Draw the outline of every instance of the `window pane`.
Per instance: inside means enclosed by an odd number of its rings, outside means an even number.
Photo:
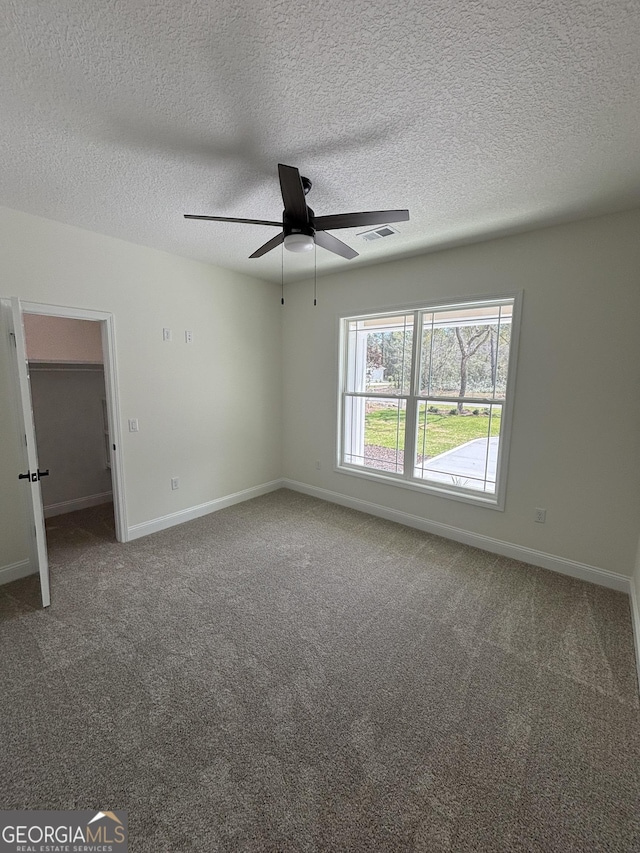
[[[496,380],[495,397],[501,399],[505,398],[506,392],[511,336],[511,306],[508,306],[509,316],[506,322],[503,320],[500,324],[497,340],[496,371]]]
[[[456,405],[445,404],[427,400],[418,404],[418,421],[414,476],[418,478],[444,484],[491,493],[495,493],[497,463],[502,409],[501,405],[480,405],[460,415]]]
[[[347,391],[376,393],[388,395],[407,394],[410,390],[414,315],[407,315],[351,321],[349,327],[347,363]]]
[[[404,437],[406,418],[405,400],[356,397],[346,396],[345,401],[344,440],[344,462],[393,473],[402,473],[404,465]]]
[[[465,309],[445,309],[424,314],[421,347],[420,382],[419,393],[424,396],[465,397],[487,399],[504,398],[506,387],[512,307],[508,305],[478,306]],[[461,414],[463,406],[462,402],[458,407]]]
[[[434,322],[434,315],[428,315],[429,323],[427,327],[427,316],[424,324],[422,345],[421,392],[427,394],[442,396],[457,396],[460,388],[460,355],[453,327],[436,326]]]
[[[496,379],[498,330],[498,324],[464,326],[456,328],[456,334],[461,351],[461,396],[488,398],[493,397]]]

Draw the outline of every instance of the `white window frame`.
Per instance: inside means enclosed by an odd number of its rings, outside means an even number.
[[[339,316],[338,434],[337,438],[335,471],[341,473],[488,508],[503,511],[505,507],[508,463],[516,382],[517,358],[522,306],[522,291],[479,297],[459,297],[452,299],[429,300],[408,305],[395,305],[385,309]],[[355,396],[347,390],[349,323],[356,320],[366,320],[406,314],[451,309],[471,308],[503,304],[513,302],[507,382],[504,401],[500,401],[502,411],[495,494],[414,477],[412,462],[416,438],[416,407],[419,400],[427,400],[417,393],[420,353],[420,339],[415,336],[411,372],[413,393],[396,395],[398,400],[406,400],[405,464],[403,473],[393,473],[344,462],[345,440],[345,398]],[[473,405],[475,398],[469,398],[469,404]],[[487,405],[490,401],[485,400],[481,405]]]

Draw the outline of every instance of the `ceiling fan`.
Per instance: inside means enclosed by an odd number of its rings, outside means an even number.
[[[313,210],[306,203],[306,197],[313,184],[308,178],[301,176],[297,168],[278,163],[279,180],[284,204],[282,223],[275,221],[200,215],[184,214],[185,218],[190,219],[263,225],[282,227],[282,232],[268,241],[248,257],[255,258],[262,256],[282,243],[286,249],[295,252],[310,251],[316,244],[346,259],[357,257],[358,253],[346,244],[327,232],[329,230],[376,225],[409,220],[409,210],[389,210],[338,214],[316,217]]]

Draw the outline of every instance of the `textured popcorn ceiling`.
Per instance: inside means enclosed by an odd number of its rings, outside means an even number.
[[[334,233],[362,254],[349,262],[317,249],[319,273],[464,241],[640,204],[640,4],[635,0],[384,0],[297,2],[174,0],[0,0],[0,204],[275,280],[281,273],[281,249],[253,261],[246,256],[277,232],[277,228],[184,221],[183,212],[279,220],[282,208],[277,179],[277,162],[296,166],[315,183],[308,201],[318,214],[408,206],[412,221],[399,224],[400,235],[366,244],[352,229]],[[284,253],[286,277],[309,273],[314,259]]]

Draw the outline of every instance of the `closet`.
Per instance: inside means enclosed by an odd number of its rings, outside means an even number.
[[[100,322],[34,314],[24,314],[24,321],[34,420],[37,442],[39,467],[50,472],[41,482],[45,518],[112,501],[112,493],[108,429],[101,330]]]

